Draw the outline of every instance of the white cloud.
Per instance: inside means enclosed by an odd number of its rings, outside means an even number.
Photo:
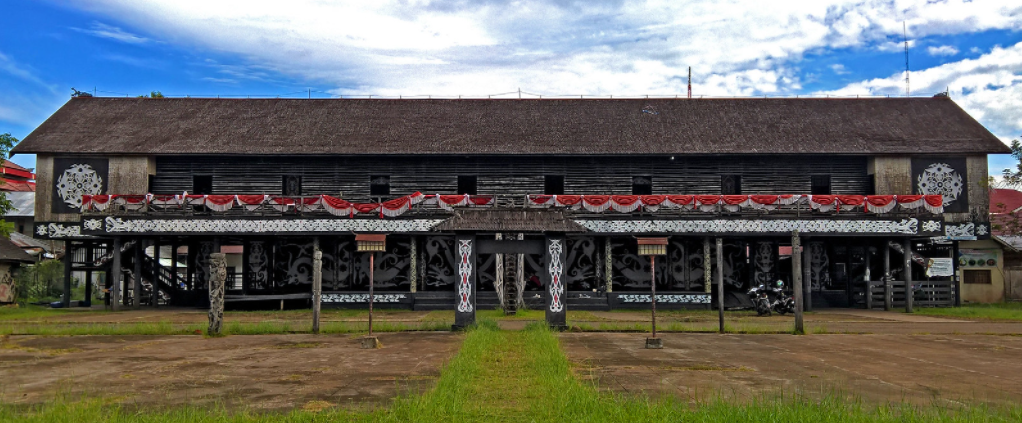
[[[830,65],[830,67],[834,73],[838,75],[842,75],[850,73],[843,64],[837,63],[838,64],[834,64]]]
[[[910,73],[912,93],[931,94],[948,90],[952,98],[971,115],[1006,142],[1022,134],[1022,48],[1022,42],[1008,47],[997,47],[975,59],[966,59]],[[842,88],[819,94],[844,95],[904,95],[904,74],[900,73],[888,77],[853,83]]]
[[[93,22],[89,29],[85,29],[74,27],[69,28],[75,31],[92,35],[97,37],[110,39],[121,42],[131,44],[143,44],[152,41],[148,38],[144,37],[125,31],[118,27],[112,26],[98,22]]]
[[[953,46],[947,45],[940,46],[929,46],[927,49],[927,53],[932,56],[952,56],[958,54],[959,50]]]
[[[235,54],[268,69],[337,86],[337,93],[412,94],[429,93],[437,95],[482,94],[522,88],[547,94],[664,94],[685,92],[685,67],[692,66],[696,93],[718,95],[789,93],[801,87],[796,66],[803,55],[833,48],[901,48],[902,22],[907,22],[910,38],[994,29],[1021,29],[1022,5],[1015,0],[989,0],[979,3],[962,0],[931,2],[924,0],[803,0],[776,2],[764,8],[760,0],[698,0],[683,3],[669,0],[566,2],[557,0],[479,1],[384,0],[371,2],[333,2],[314,0],[279,2],[184,0],[83,0],[75,5],[121,20],[124,25],[162,40]]]

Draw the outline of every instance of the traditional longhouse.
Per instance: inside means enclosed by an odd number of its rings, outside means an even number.
[[[819,99],[408,100],[180,99],[73,98],[15,148],[15,154],[37,153],[36,236],[71,241],[76,269],[115,269],[105,282],[116,295],[123,284],[135,301],[145,301],[151,285],[161,294],[151,303],[200,304],[207,296],[210,252],[228,250],[226,301],[310,300],[315,251],[322,251],[323,305],[365,305],[373,253],[376,301],[396,307],[457,309],[458,323],[470,322],[477,307],[543,307],[552,324],[563,324],[564,310],[647,306],[654,278],[659,306],[709,306],[716,275],[722,276],[726,295],[759,283],[796,280],[791,264],[793,233],[804,244],[801,277],[814,305],[877,307],[904,300],[904,281],[923,281],[919,305],[953,304],[960,289],[955,278],[957,241],[988,238],[987,154],[1008,152],[1008,148],[946,96],[929,98]],[[666,253],[651,270],[649,257],[638,255],[637,237],[667,238]],[[386,234],[385,252],[364,253],[355,248],[358,234]],[[893,275],[886,298],[881,276]]]

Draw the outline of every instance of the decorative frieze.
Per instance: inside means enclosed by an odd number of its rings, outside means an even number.
[[[307,233],[334,232],[425,232],[440,223],[443,219],[418,219],[396,220],[368,219],[268,219],[264,220],[230,219],[125,219],[110,216],[105,218],[103,230],[107,233]],[[85,219],[89,228],[96,227],[95,219]],[[99,229],[88,229],[92,232]]]
[[[689,294],[656,294],[657,303],[665,303],[688,304],[694,303],[699,304],[709,304],[711,301],[711,295]],[[618,294],[618,298],[621,303],[651,303],[651,294]]]
[[[897,220],[877,220],[873,219],[853,220],[813,219],[787,219],[765,220],[742,219],[688,220],[576,220],[576,222],[591,231],[599,233],[696,233],[700,234],[719,233],[768,233],[787,234],[796,229],[805,234],[901,234],[912,235],[919,234],[919,221],[915,218]]]
[[[322,294],[322,303],[369,303],[369,294],[359,294]],[[374,303],[401,303],[409,297],[405,294],[375,294],[373,299]]]

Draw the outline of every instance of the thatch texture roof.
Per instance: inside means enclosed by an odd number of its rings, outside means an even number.
[[[14,153],[179,154],[327,154],[350,155],[377,154],[513,154],[614,155],[637,154],[841,154],[1008,153],[1004,144],[948,98],[791,99],[537,99],[515,100],[211,99],[73,98],[21,142]]]
[[[510,232],[587,232],[586,228],[565,217],[562,211],[556,210],[526,210],[465,210],[459,211],[452,217],[442,222],[432,229],[436,231],[465,231]]]

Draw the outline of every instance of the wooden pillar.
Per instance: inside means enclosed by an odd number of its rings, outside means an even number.
[[[187,246],[188,250],[186,256],[186,279],[187,289],[190,291],[195,289],[194,283],[196,255],[198,248],[198,243],[193,240],[189,242]]]
[[[84,306],[91,307],[91,303],[93,296],[94,289],[93,276],[93,270],[86,270],[85,281],[85,293]],[[84,245],[85,249],[85,264],[91,268],[94,264],[94,251],[95,243],[89,242]]]
[[[171,266],[172,274],[172,282],[173,288],[175,292],[180,290],[180,285],[178,269],[178,254],[179,244],[172,241],[171,246],[171,250],[170,257],[172,262]]]
[[[73,260],[74,252],[73,242],[69,240],[64,242],[65,245],[63,261],[63,290],[61,302],[64,308],[70,308],[72,289],[71,285]]]
[[[322,296],[322,252],[320,248],[319,238],[317,236],[314,240],[312,286],[312,334],[319,334],[320,328],[320,311]]]
[[[216,252],[210,254],[209,261],[210,265],[209,292],[210,307],[208,316],[209,320],[208,335],[218,335],[222,333],[224,308],[224,293],[226,274],[226,263],[225,254]]]
[[[866,306],[867,310],[872,310],[873,306],[873,300],[871,280],[871,256],[870,247],[866,246],[865,267],[864,277],[865,287],[865,295]]]
[[[912,259],[911,240],[907,239],[903,241],[904,258],[905,290],[905,309],[907,313],[913,313],[913,299],[911,267]]]
[[[464,329],[475,323],[476,298],[476,283],[477,277],[476,260],[477,252],[475,234],[457,234],[455,245],[457,249],[458,267],[458,282],[456,288],[456,309],[454,329]]]
[[[884,238],[883,252],[884,250],[884,275],[883,280],[884,302],[884,310],[889,312],[893,308],[892,304],[893,300],[891,282],[892,278],[891,274],[890,251],[890,241]]]
[[[606,287],[606,292],[609,293],[613,292],[613,272],[612,243],[610,237],[604,237],[604,275]]]
[[[417,290],[418,278],[418,252],[417,250],[418,238],[412,235],[410,246],[409,274],[410,288],[410,292],[414,294]]]
[[[566,329],[566,288],[563,279],[566,241],[562,234],[547,234],[544,254],[547,270],[542,276],[545,293],[546,321],[551,328]]]
[[[703,257],[704,279],[704,292],[708,294],[712,293],[712,267],[711,256],[710,241],[709,237],[704,237],[703,244]]]
[[[803,311],[812,311],[812,288],[811,284],[812,280],[811,273],[812,264],[811,260],[810,245],[807,239],[803,246],[802,256],[803,276],[802,282],[803,288]]]
[[[104,274],[104,308],[113,310],[113,304],[111,292],[112,290],[112,264]]]
[[[114,240],[111,250],[112,255],[110,272],[111,276],[111,306],[113,311],[118,311],[120,307],[119,299],[123,274],[122,269],[121,257],[122,239],[118,237],[114,239]]]
[[[145,247],[145,241],[141,239],[135,239],[135,248],[133,248],[133,268],[132,270],[133,276],[132,309],[138,309],[141,307],[142,293],[142,262],[143,250]]]
[[[798,334],[804,334],[803,313],[803,293],[802,272],[801,247],[799,231],[795,229],[792,233],[792,271],[793,279],[792,283],[794,292],[795,314],[795,332]]]
[[[722,238],[716,238],[716,253],[717,275],[718,306],[719,324],[719,332],[723,334],[725,329],[724,318],[724,301],[723,268],[723,255]]]
[[[954,307],[961,307],[961,301],[962,285],[961,276],[959,273],[959,241],[953,241],[952,256],[953,271],[954,299]],[[1011,287],[1010,282],[1007,286]]]
[[[152,259],[153,263],[152,267],[153,271],[151,299],[151,305],[153,308],[157,308],[159,304],[160,283],[163,269],[160,261],[161,255],[161,246],[160,239],[156,238],[152,243],[154,250]],[[147,259],[143,249],[143,260]]]

